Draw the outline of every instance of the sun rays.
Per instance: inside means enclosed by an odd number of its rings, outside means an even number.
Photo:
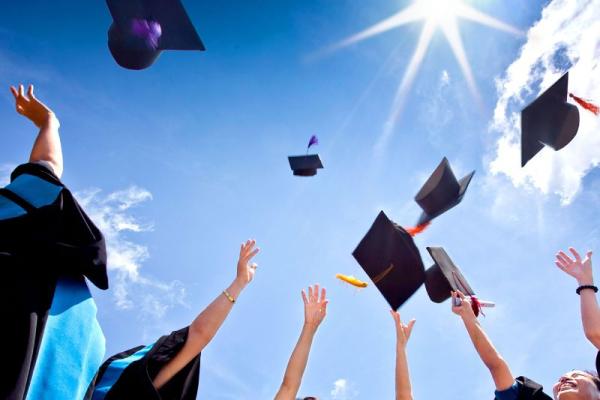
[[[362,31],[348,37],[330,47],[327,51],[334,51],[355,44],[393,29],[398,28],[409,23],[423,21],[423,26],[417,44],[396,92],[391,109],[382,134],[378,142],[378,147],[385,143],[393,131],[396,122],[400,116],[408,93],[426,54],[433,36],[438,29],[443,33],[450,46],[462,72],[470,92],[477,102],[481,103],[480,97],[470,64],[464,48],[458,25],[458,18],[465,19],[499,30],[518,35],[523,35],[521,31],[501,21],[479,11],[465,4],[460,0],[415,0],[410,6]]]

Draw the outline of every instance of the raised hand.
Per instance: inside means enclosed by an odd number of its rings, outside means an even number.
[[[305,326],[316,329],[325,318],[328,301],[326,298],[326,289],[322,288],[319,297],[319,285],[317,284],[313,287],[309,286],[308,291],[308,297],[303,289],[301,293],[304,304]]]
[[[465,318],[476,318],[476,317],[471,304],[471,299],[466,296],[460,291],[451,291],[452,299],[452,312],[464,319]],[[461,301],[459,306],[454,305],[457,298]]]
[[[30,85],[27,92],[27,95],[24,94],[24,88],[22,84],[20,84],[18,90],[13,86],[9,87],[15,99],[16,103],[16,111],[30,120],[39,128],[51,121],[58,123],[58,120],[52,110],[34,96],[34,89],[33,85]]]
[[[405,348],[409,339],[414,325],[416,321],[415,318],[409,321],[408,325],[403,324],[400,317],[400,313],[390,310],[390,314],[391,314],[394,320],[396,329],[397,339],[397,344],[402,347]]]
[[[575,259],[572,258],[563,251],[559,251],[556,255],[555,263],[557,267],[569,275],[573,277],[578,281],[579,285],[593,285],[592,258],[592,252],[588,251],[584,260],[582,260],[581,256],[574,248],[570,247],[569,250]]]
[[[246,242],[241,244],[240,252],[238,261],[237,266],[237,273],[236,280],[244,286],[248,284],[253,278],[256,272],[257,264],[255,263],[250,264],[250,260],[258,253],[260,249],[255,247],[256,243],[255,240],[247,240]]]

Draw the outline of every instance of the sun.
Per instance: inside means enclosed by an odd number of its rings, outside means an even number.
[[[442,26],[447,25],[456,19],[456,5],[455,7],[456,0],[417,0],[416,4],[420,10],[419,11],[425,16],[424,18],[437,26]]]
[[[427,51],[434,34],[438,30],[442,32],[449,44],[460,67],[470,92],[478,104],[482,103],[463,44],[459,29],[459,19],[466,19],[499,30],[522,36],[523,32],[514,27],[475,9],[465,4],[463,0],[415,0],[408,7],[377,23],[329,47],[326,51],[334,51],[354,44],[409,23],[422,22],[423,26],[414,51],[397,90],[389,116],[384,126],[384,130],[376,147],[381,147],[392,133],[396,122],[400,115],[409,90]]]

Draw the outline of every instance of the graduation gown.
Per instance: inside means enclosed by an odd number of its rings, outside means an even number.
[[[163,336],[154,343],[147,346],[139,346],[119,353],[109,358],[102,364],[94,381],[90,386],[84,400],[124,400],[129,399],[152,400],[195,400],[199,381],[200,353],[159,390],[155,389],[152,382],[162,367],[175,357],[182,348],[187,339],[189,327],[187,327]]]
[[[543,392],[543,387],[536,382],[524,376],[520,376],[515,379],[515,383],[508,389],[500,392],[496,391],[495,400],[552,400],[552,397]]]
[[[84,278],[85,277],[100,289],[108,288],[105,241],[102,234],[81,208],[70,192],[49,168],[33,163],[18,166],[11,175],[11,183],[0,191],[0,304],[3,321],[0,338],[6,346],[3,352],[3,377],[0,381],[0,398],[13,400],[47,398],[75,398],[79,392],[83,395],[104,355],[104,338],[95,317],[96,308]],[[36,363],[41,364],[44,368],[36,368]]]

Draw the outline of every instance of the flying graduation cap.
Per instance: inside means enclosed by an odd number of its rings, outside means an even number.
[[[471,172],[459,180],[457,180],[452,170],[446,157],[443,159],[419,191],[415,197],[416,203],[421,207],[423,211],[417,223],[417,227],[412,229],[417,229],[425,227],[430,221],[452,208],[461,202],[475,172]]]
[[[406,230],[389,219],[385,213],[381,211],[366,234],[352,253],[354,257],[384,297],[392,309],[396,310],[410,298],[419,288],[425,280],[425,273],[423,263],[419,251],[410,235]]]
[[[322,169],[323,165],[318,154],[309,155],[308,152],[311,146],[318,144],[318,139],[316,135],[312,135],[310,139],[307,148],[307,154],[300,156],[289,156],[288,159],[292,170],[294,175],[299,176],[313,176],[317,174],[317,169]]]
[[[434,261],[433,265],[425,271],[425,285],[429,298],[436,303],[441,303],[451,297],[451,291],[459,291],[471,298],[471,303],[475,314],[477,317],[482,307],[493,307],[494,303],[478,300],[475,293],[462,273],[442,247],[426,247],[429,253]]]
[[[524,167],[544,146],[548,146],[557,151],[569,144],[576,135],[578,130],[580,120],[578,107],[567,102],[569,96],[581,106],[596,115],[600,114],[600,108],[593,104],[577,96],[568,93],[568,72],[530,104],[521,111],[521,166]]]
[[[108,47],[116,62],[121,66],[128,69],[140,70],[151,66],[163,50],[206,50],[180,0],[107,0],[107,4],[113,20],[108,32]]]

